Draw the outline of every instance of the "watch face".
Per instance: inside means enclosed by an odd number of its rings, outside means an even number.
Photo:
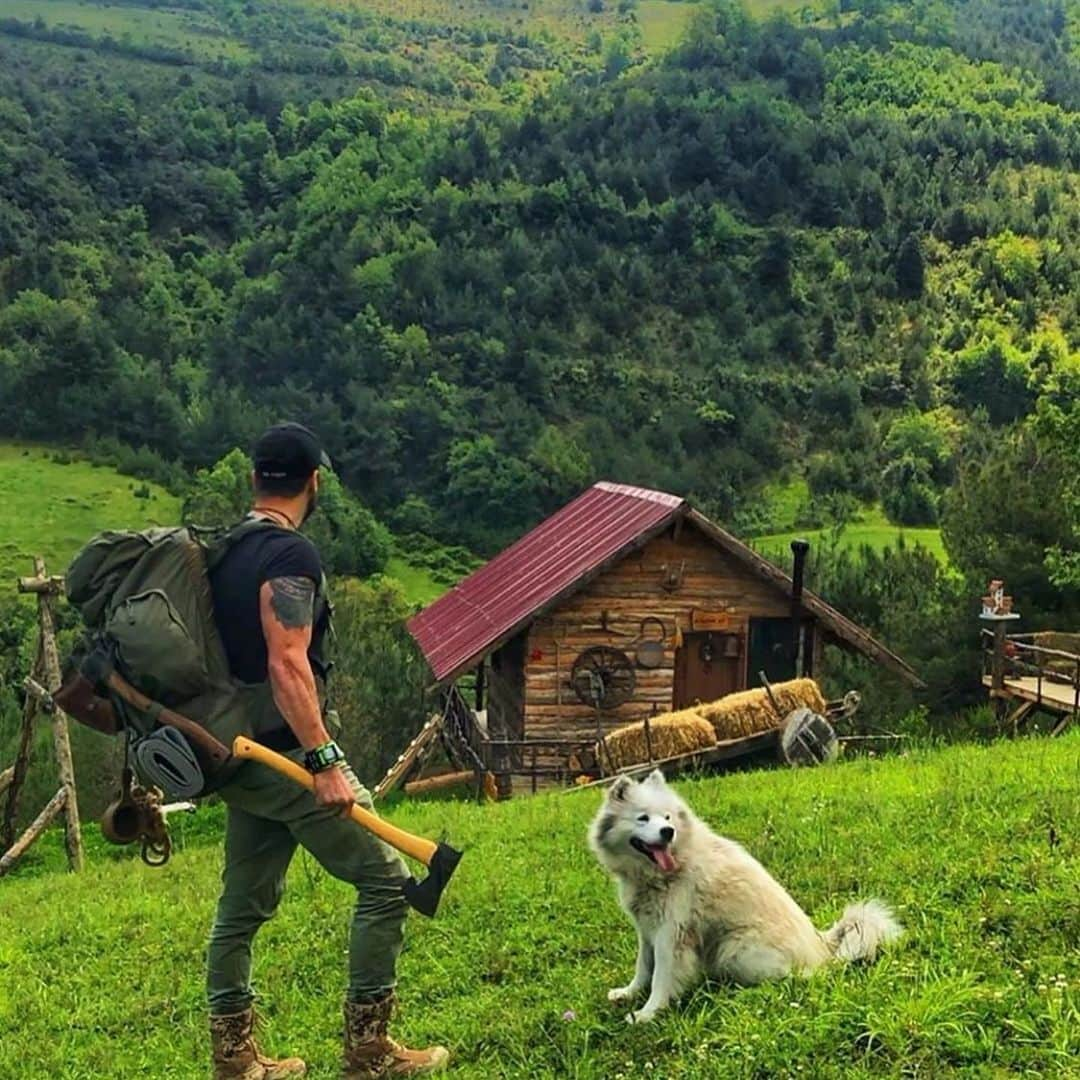
[[[342,750],[334,741],[308,752],[306,756],[309,771],[320,771],[331,767],[346,760]]]

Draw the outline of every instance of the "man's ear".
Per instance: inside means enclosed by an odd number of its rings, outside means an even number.
[[[625,800],[632,784],[630,778],[626,776],[620,776],[612,785],[608,791],[608,797],[609,801],[616,801],[620,802]]]

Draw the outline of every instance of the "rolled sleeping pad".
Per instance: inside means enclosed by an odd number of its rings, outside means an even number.
[[[134,749],[135,762],[142,778],[150,784],[161,789],[170,800],[179,800],[195,798],[202,793],[205,785],[205,778],[196,756],[190,744],[176,728],[169,726],[162,726],[136,743]]]

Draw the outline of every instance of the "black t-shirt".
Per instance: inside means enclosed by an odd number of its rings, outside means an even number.
[[[323,573],[317,549],[305,536],[283,527],[273,526],[255,530],[235,542],[211,573],[215,620],[234,676],[245,683],[264,683],[268,677],[268,655],[261,621],[259,596],[261,587],[266,581],[281,577],[306,577],[318,584]],[[316,610],[311,652],[315,654],[326,628],[324,614]]]

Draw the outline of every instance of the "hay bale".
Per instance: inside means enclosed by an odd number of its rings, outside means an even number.
[[[614,730],[605,737],[606,753],[598,744],[595,749],[598,759],[603,762],[605,769],[619,769],[648,762],[650,743],[654,761],[711,748],[717,741],[713,726],[692,709],[658,715],[649,719],[649,739],[647,744],[644,722],[633,723]]]
[[[1080,654],[1080,634],[1060,631],[1043,631],[1033,634],[1033,644],[1042,648],[1075,654]],[[1018,656],[1026,663],[1041,666],[1046,671],[1065,676],[1073,676],[1076,671],[1076,662],[1068,658],[1021,651]]]
[[[807,677],[774,684],[772,688],[780,713],[779,718],[771,705],[764,688],[758,688],[729,695],[714,702],[699,706],[696,712],[713,726],[717,740],[740,738],[779,727],[785,717],[796,708],[805,707],[822,715],[826,710],[826,701],[815,681]]]

